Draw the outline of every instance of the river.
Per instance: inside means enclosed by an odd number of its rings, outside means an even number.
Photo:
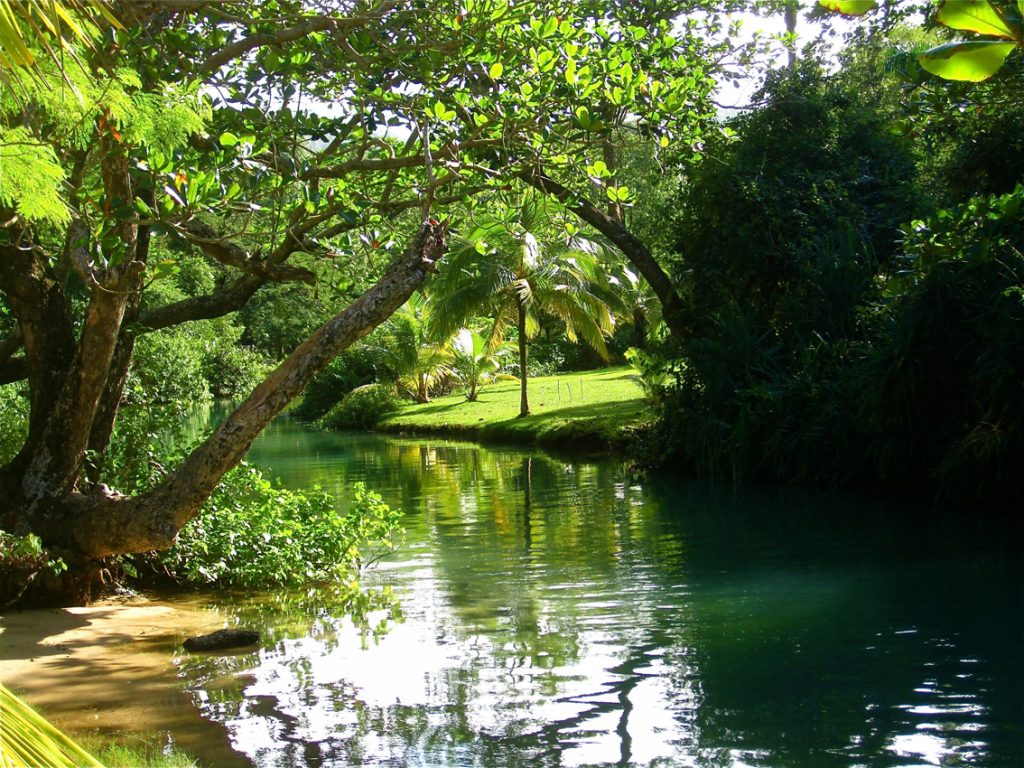
[[[199,598],[218,611],[261,626],[269,639],[259,652],[224,657],[177,657],[176,674],[195,710],[180,726],[207,735],[175,738],[209,765],[222,765],[225,737],[242,762],[262,767],[321,766],[764,766],[794,768],[933,766],[1019,767],[1024,764],[1024,638],[1020,539],[979,511],[971,514],[835,493],[717,490],[669,475],[632,478],[618,461],[578,461],[541,452],[434,440],[320,433],[281,419],[260,436],[248,458],[291,487],[321,484],[343,503],[353,482],[363,482],[404,512],[405,544],[367,577],[367,589],[391,588],[402,609],[381,637],[363,636],[327,602],[289,594]]]
[[[211,672],[203,667],[188,681],[207,718],[224,723],[235,746],[257,765],[532,766],[1007,766],[1021,766],[1024,688],[1020,541],[982,517],[836,494],[715,490],[673,477],[630,478],[618,461],[579,462],[538,452],[433,440],[319,433],[279,420],[254,446],[249,459],[293,487],[320,484],[343,500],[354,482],[363,482],[405,513],[406,543],[398,554],[378,567],[370,585],[393,587],[405,617],[361,651],[347,622],[325,614],[258,654],[230,662],[239,684],[210,696],[203,687]]]

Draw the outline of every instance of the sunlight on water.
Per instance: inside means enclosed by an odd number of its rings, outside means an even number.
[[[715,493],[656,478],[638,483],[614,463],[584,464],[534,453],[447,443],[317,434],[280,422],[255,445],[251,458],[293,485],[320,483],[344,502],[352,482],[364,482],[406,513],[407,544],[371,576],[369,586],[392,586],[405,615],[377,642],[364,642],[344,616],[270,610],[254,613],[222,604],[275,639],[255,655],[181,661],[181,675],[204,716],[225,726],[235,748],[257,766],[717,766],[878,767],[927,765],[1017,768],[1021,765],[1021,623],[1004,619],[1020,606],[1020,556],[995,540],[966,545],[957,531],[894,525],[892,510],[861,500],[788,495]]]

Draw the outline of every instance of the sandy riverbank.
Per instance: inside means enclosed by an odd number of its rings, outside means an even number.
[[[197,607],[139,600],[126,603],[104,603],[82,608],[12,612],[0,616],[0,680],[61,727],[73,732],[142,735],[166,741],[169,733],[179,734],[174,742],[188,753],[191,741],[201,740],[208,755],[212,748],[223,756],[218,765],[245,765],[231,750],[224,729],[203,719],[178,678],[175,662],[183,638],[224,627],[224,617],[216,612]]]

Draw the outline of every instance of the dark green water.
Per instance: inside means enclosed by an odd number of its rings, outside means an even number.
[[[1023,764],[1022,574],[1019,535],[986,523],[985,515],[955,515],[839,495],[713,491],[669,476],[633,481],[616,462],[581,463],[540,453],[428,440],[412,441],[315,433],[282,421],[260,438],[249,458],[294,487],[320,483],[344,500],[352,483],[362,481],[405,511],[406,545],[372,577],[394,587],[406,619],[364,650],[346,621],[330,614],[261,614],[276,642],[256,654],[184,666],[182,673],[205,717],[224,724],[236,749],[258,766],[838,766],[974,766],[1018,768]]]

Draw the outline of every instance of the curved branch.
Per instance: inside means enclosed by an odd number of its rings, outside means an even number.
[[[446,248],[444,226],[427,223],[422,227],[404,256],[390,268],[377,284],[324,325],[292,352],[268,378],[156,489],[136,497],[120,497],[103,494],[82,495],[72,494],[57,502],[70,512],[70,525],[60,535],[87,557],[100,557],[115,553],[136,552],[171,546],[178,530],[199,510],[225,473],[242,459],[257,435],[332,359],[384,321],[421,286]]]
[[[188,241],[196,245],[205,253],[221,263],[238,269],[266,280],[277,281],[298,281],[313,285],[316,280],[315,274],[308,270],[301,268],[259,259],[253,256],[241,246],[217,235],[213,228],[197,220],[193,219],[179,226],[178,231],[182,233]]]
[[[643,243],[637,238],[619,221],[613,218],[596,206],[546,175],[538,166],[520,171],[517,175],[523,181],[541,192],[554,196],[569,210],[612,241],[645,278],[662,305],[663,317],[672,335],[680,340],[686,336],[686,326],[682,319],[683,302],[670,278]]]
[[[256,34],[239,40],[213,54],[205,61],[200,69],[200,73],[206,75],[213,74],[232,61],[257,48],[275,45],[279,45],[301,39],[315,32],[329,30],[340,31],[353,29],[376,22],[397,6],[397,2],[382,2],[373,10],[365,14],[344,18],[334,18],[326,16],[316,16],[294,26],[281,29],[273,33]]]

